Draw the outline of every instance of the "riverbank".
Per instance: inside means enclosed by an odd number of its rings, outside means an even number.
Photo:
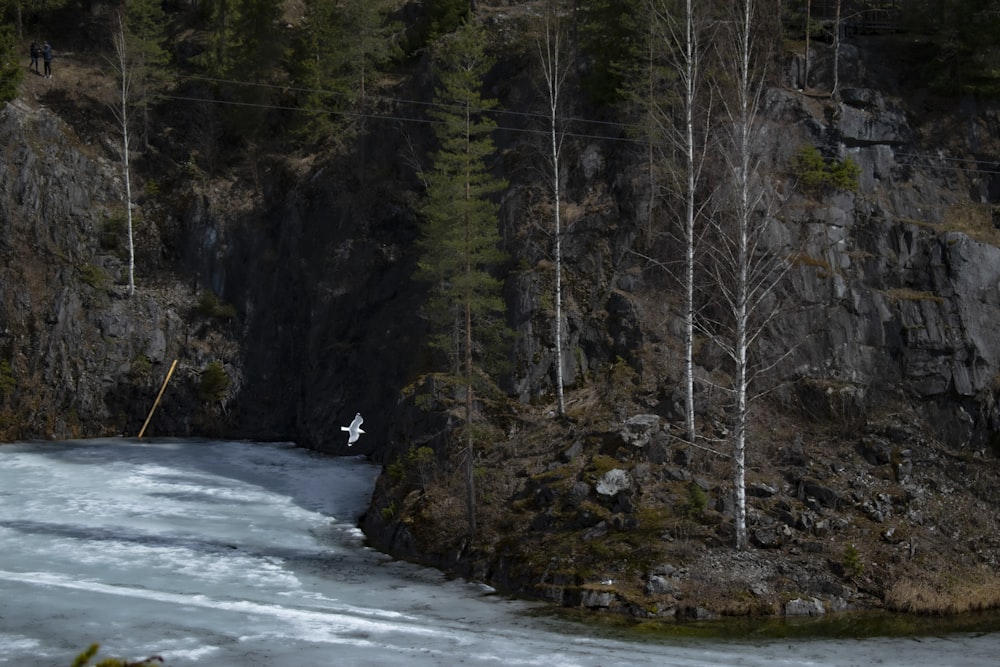
[[[733,548],[732,502],[728,484],[729,462],[725,456],[688,446],[656,415],[636,414],[618,421],[595,410],[579,409],[571,420],[549,420],[543,410],[523,410],[505,424],[511,436],[482,449],[477,460],[477,537],[468,539],[461,473],[415,453],[387,464],[362,525],[371,543],[386,552],[484,582],[515,595],[549,601],[561,607],[671,622],[738,617],[816,617],[840,612],[877,610],[929,616],[954,615],[1000,607],[1000,546],[994,510],[997,461],[989,456],[951,450],[899,413],[886,413],[853,438],[811,429],[773,413],[754,426],[769,436],[751,449],[747,491],[751,548],[740,553]]]

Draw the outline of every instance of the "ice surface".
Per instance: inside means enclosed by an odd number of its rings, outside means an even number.
[[[498,665],[560,667],[666,666],[905,665],[912,667],[994,665],[1000,650],[998,634],[903,639],[744,642],[664,641],[630,642],[607,636],[588,636],[585,628],[529,612],[536,606],[490,594],[483,586],[446,578],[437,571],[395,561],[366,547],[355,521],[366,507],[378,470],[360,458],[329,458],[284,444],[202,441],[107,440],[0,445],[0,663],[21,667],[66,665],[93,641],[102,644],[101,656],[137,658],[160,654],[169,665],[365,666]]]

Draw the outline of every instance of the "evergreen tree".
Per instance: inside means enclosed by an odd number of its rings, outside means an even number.
[[[422,175],[427,189],[417,277],[429,283],[431,290],[425,313],[437,333],[433,344],[449,356],[451,372],[458,376],[465,389],[466,489],[469,534],[476,534],[474,469],[473,412],[474,391],[491,354],[491,343],[506,331],[500,281],[488,272],[505,258],[499,247],[498,205],[490,199],[507,185],[490,173],[489,162],[496,150],[491,135],[496,125],[486,112],[496,103],[481,96],[482,79],[491,64],[485,52],[485,36],[480,26],[468,20],[453,34],[440,39],[437,46],[436,67],[439,84],[435,99],[439,149],[433,156],[433,166]]]
[[[282,32],[276,29],[280,24],[282,4],[273,0],[241,0],[234,5],[236,10],[232,15],[233,37],[232,47],[228,52],[227,67],[223,72],[228,76],[245,81],[258,81],[270,79],[274,68],[279,65],[284,52],[285,42]]]
[[[135,103],[142,118],[142,142],[144,147],[148,147],[150,100],[156,90],[164,84],[166,76],[166,66],[169,61],[169,54],[162,46],[165,35],[166,18],[160,0],[127,0],[124,25],[127,34],[125,42],[128,46],[134,85]]]
[[[224,108],[226,123],[233,136],[245,140],[251,145],[263,135],[269,107],[273,104],[274,88],[265,84],[274,81],[279,73],[286,47],[285,33],[276,29],[280,24],[282,5],[271,0],[206,0],[205,7],[208,23],[209,44],[207,49],[191,61],[203,68],[208,76],[217,79],[214,85],[217,95],[229,105]]]
[[[342,3],[332,3],[325,0],[307,0],[308,17],[306,34],[301,47],[303,51],[300,79],[307,92],[304,106],[313,112],[306,126],[306,135],[313,139],[332,137],[344,139],[364,133],[366,116],[374,110],[373,92],[380,83],[381,73],[390,62],[401,54],[400,42],[403,26],[387,19],[392,0],[347,0]]]
[[[632,69],[632,60],[635,56],[632,46],[636,43],[635,25],[629,20],[635,3],[618,0],[578,0],[575,12],[577,19],[577,37],[581,51],[587,58],[583,81],[584,89],[595,104],[602,105],[612,105],[619,101],[620,92],[625,81],[624,72]]]
[[[429,0],[429,11],[431,19],[431,39],[450,33],[455,30],[467,19],[473,4],[468,0]]]
[[[24,76],[24,70],[20,64],[17,49],[17,42],[13,30],[10,26],[0,25],[0,105],[16,97],[18,87]]]

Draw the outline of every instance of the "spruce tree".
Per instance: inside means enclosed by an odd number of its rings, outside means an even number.
[[[0,105],[16,97],[18,86],[23,79],[24,73],[19,61],[17,50],[17,41],[10,26],[0,25]]]
[[[482,81],[491,64],[485,49],[485,37],[481,27],[471,20],[463,23],[456,32],[438,40],[435,62],[439,83],[435,98],[435,129],[440,148],[432,155],[433,166],[422,174],[427,189],[417,277],[430,284],[430,295],[424,313],[435,331],[434,346],[448,355],[451,370],[464,386],[465,412],[465,469],[469,537],[476,532],[475,504],[473,422],[474,391],[489,359],[492,344],[505,330],[501,283],[489,272],[504,260],[498,230],[498,206],[491,198],[507,185],[491,173],[488,165],[496,150],[491,135],[496,125],[487,112],[496,103],[481,96]]]
[[[142,146],[148,149],[150,101],[158,89],[162,88],[166,79],[166,67],[169,61],[169,54],[162,46],[165,36],[166,17],[161,4],[158,0],[127,0],[124,27],[127,33],[128,56],[132,64],[136,98],[135,103],[141,113],[142,125]]]
[[[332,3],[325,0],[307,0],[308,19],[306,34],[302,44],[301,71],[300,78],[307,91],[305,105],[312,113],[306,127],[306,136],[311,139],[329,138],[344,139],[364,134],[366,127],[365,119],[374,109],[373,92],[380,83],[381,73],[390,62],[401,54],[402,25],[388,19],[391,3],[387,0],[347,0],[342,3]]]

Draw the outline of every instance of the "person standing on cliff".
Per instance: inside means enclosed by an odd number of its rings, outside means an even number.
[[[29,71],[33,70],[37,74],[39,74],[38,63],[39,54],[40,50],[36,42],[33,41],[30,46],[30,58]]]
[[[52,50],[49,43],[45,41],[43,46],[42,53],[44,64],[44,73],[46,78],[51,78],[51,72]]]

